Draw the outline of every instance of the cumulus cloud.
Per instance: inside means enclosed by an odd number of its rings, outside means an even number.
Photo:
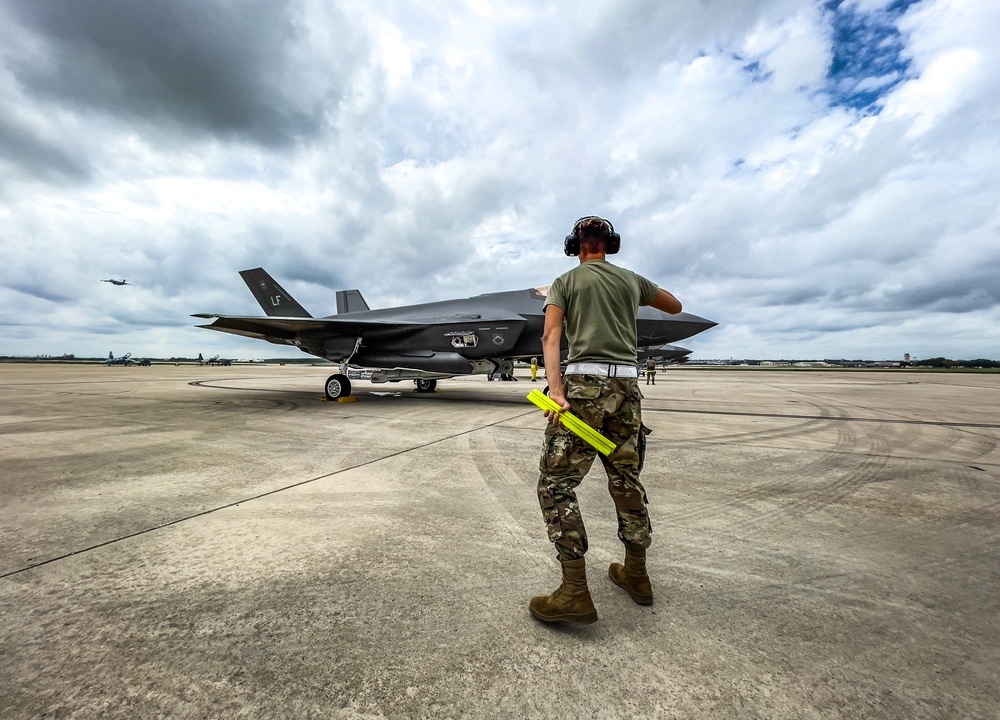
[[[998,143],[999,52],[992,37],[1000,12],[989,0],[859,0],[669,3],[641,0],[565,5],[528,2],[371,2],[184,0],[163,4],[84,0],[65,4],[11,0],[0,10],[0,260],[7,271],[0,285],[0,304],[18,311],[0,318],[0,353],[106,355],[108,349],[145,355],[214,353],[252,357],[282,352],[280,348],[195,329],[190,312],[259,313],[236,270],[263,265],[313,313],[333,313],[335,289],[359,288],[373,308],[547,284],[573,264],[561,254],[561,238],[578,216],[595,213],[610,217],[625,239],[619,261],[677,293],[688,310],[720,322],[720,327],[683,343],[699,357],[899,357],[904,353],[964,357],[996,355]],[[124,276],[135,285],[115,288],[99,279]]]
[[[299,52],[311,42],[301,9],[287,2],[260,0],[253,2],[204,2],[193,0],[145,4],[123,3],[112,0],[83,0],[71,3],[40,3],[29,0],[14,0],[8,8],[33,40],[9,55],[9,66],[29,98],[85,112],[101,112],[113,107],[122,120],[152,127],[165,125],[175,133],[207,133],[226,137],[243,137],[266,145],[287,143],[316,135],[329,104],[335,105],[341,93],[335,72],[327,75],[321,84],[305,63],[314,58]]]

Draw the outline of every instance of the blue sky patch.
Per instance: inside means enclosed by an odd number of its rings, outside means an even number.
[[[910,60],[904,55],[905,39],[896,26],[898,18],[921,0],[895,0],[883,9],[872,12],[862,12],[855,3],[844,0],[827,0],[825,6],[830,17],[833,34],[833,59],[827,74],[827,89],[834,104],[872,113],[878,113],[880,99],[898,84],[910,76]]]

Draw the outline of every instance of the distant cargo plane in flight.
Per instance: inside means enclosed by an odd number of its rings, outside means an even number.
[[[543,306],[548,287],[485,294],[469,298],[371,310],[357,289],[336,292],[337,315],[314,318],[260,267],[239,272],[268,317],[257,317],[199,313],[191,316],[214,321],[200,327],[297,347],[303,352],[338,363],[340,371],[326,379],[325,393],[329,400],[351,395],[348,368],[373,369],[372,382],[414,380],[419,392],[433,392],[438,379],[474,374],[513,374],[513,360],[542,356]],[[636,318],[639,347],[652,349],[687,338],[715,326],[716,322],[685,312],[672,316],[650,307],[641,307]]]
[[[131,283],[127,283],[125,279],[120,280],[112,279],[105,279],[101,282],[107,282],[118,286],[131,285]]]

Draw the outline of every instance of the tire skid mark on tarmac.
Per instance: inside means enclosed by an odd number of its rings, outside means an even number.
[[[802,491],[802,482],[798,477],[782,480],[759,483],[736,496],[720,501],[708,501],[700,503],[691,508],[664,516],[665,521],[679,521],[690,522],[716,516],[721,513],[731,513],[737,511],[752,511],[755,503],[773,499],[777,496],[794,495]],[[856,434],[850,426],[830,423],[826,426],[836,430],[836,441],[832,448],[802,468],[801,476],[806,476],[810,473],[819,474],[841,464],[843,454],[855,444]],[[754,519],[762,516],[758,513]]]
[[[535,489],[531,487],[510,468],[508,463],[502,460],[510,456],[498,447],[492,428],[487,428],[485,433],[476,437],[477,442],[470,445],[467,449],[479,475],[483,480],[486,492],[491,495],[495,506],[501,509],[506,518],[504,524],[509,529],[514,526],[521,532],[520,536],[510,533],[514,541],[520,544],[527,538],[534,542],[538,524],[533,523],[529,526],[523,513],[510,511],[511,507],[520,508],[524,506],[526,497],[535,498]]]
[[[518,414],[457,432],[365,461],[251,496],[233,501],[136,531],[128,533],[112,539],[68,552],[12,570],[0,573],[0,580],[85,553],[138,537],[227,509],[274,495],[354,470],[397,457],[457,438],[464,436],[533,414],[535,410],[529,410]]]
[[[851,425],[829,422],[837,431],[836,444],[821,456],[802,467],[797,478],[758,484],[738,496],[719,503],[711,502],[703,503],[694,508],[664,517],[669,521],[696,521],[710,516],[742,510],[751,512],[750,516],[735,521],[732,526],[751,530],[765,524],[769,527],[785,524],[833,504],[867,485],[880,480],[880,474],[887,464],[890,457],[891,445],[882,428],[866,429],[869,447],[861,456],[860,464],[833,481],[816,486],[803,486],[802,478],[827,475],[830,471],[843,466],[843,456],[850,451],[857,455],[857,435]],[[751,506],[759,502],[776,500],[778,504],[766,511],[753,513]],[[785,502],[781,496],[788,496]]]
[[[924,575],[942,582],[953,582],[957,579],[964,581],[980,581],[977,577],[984,567],[995,566],[996,553],[995,548],[996,540],[1000,539],[1000,533],[997,529],[997,521],[1000,514],[1000,501],[994,501],[983,506],[963,512],[960,516],[948,522],[967,523],[975,528],[980,534],[979,540],[983,540],[983,534],[994,543],[984,542],[981,549],[970,546],[963,547],[958,555],[947,554],[930,557],[921,556],[919,560],[901,568],[915,575]],[[878,537],[874,533],[865,537]]]
[[[255,413],[276,411],[285,412],[298,409],[302,404],[293,400],[273,398],[257,398],[238,401],[239,406],[241,411],[250,411]],[[191,381],[186,384],[192,387],[255,392],[275,392],[274,388],[234,387],[210,384],[210,383],[228,379],[217,379],[212,381]],[[233,402],[215,402],[216,409],[233,407]],[[232,380],[255,379],[253,378],[232,378]]]
[[[214,378],[210,380],[188,381],[187,385],[194,387],[201,387],[221,390],[242,391],[265,392],[275,392],[275,388],[271,387],[259,388],[261,387],[248,387],[224,385],[217,383],[241,380],[249,380],[270,379],[272,378],[240,377],[232,378]]]
[[[906,427],[897,425],[894,429],[893,446],[901,449],[916,446],[919,454],[912,459],[937,460],[941,454],[955,457],[957,462],[966,463],[976,461],[993,453],[1000,443],[997,437],[970,429],[951,426],[940,427],[928,426],[918,426],[913,434],[905,434]]]
[[[996,521],[1000,512],[1000,500],[997,500],[975,508],[971,508],[961,512],[958,518],[959,522],[967,523],[977,527],[987,528],[995,538],[998,534]]]
[[[815,405],[819,415],[809,417],[804,421],[782,427],[748,431],[730,434],[706,435],[698,437],[699,443],[710,442],[716,442],[735,443],[748,445],[757,443],[761,441],[797,437],[823,431],[829,429],[831,420],[845,419],[844,414],[838,410],[836,414],[828,414],[825,408]],[[775,417],[786,418],[791,416],[776,416]],[[802,415],[795,418],[801,419]]]
[[[114,379],[57,381],[14,383],[8,382],[0,384],[0,388],[7,389],[15,389],[19,391],[28,390],[38,392],[45,392],[46,388],[67,385],[75,386],[97,384],[107,385],[112,383],[116,385],[134,383],[175,383],[181,381],[176,378],[137,378],[128,379]]]
[[[904,424],[913,424],[936,425],[947,427],[1000,427],[990,423],[971,423],[947,421],[930,421],[916,420],[886,411],[880,407],[879,412],[886,413],[889,417],[884,418],[883,422],[896,422]],[[954,383],[922,383],[908,379],[902,384],[911,385],[924,385],[928,387],[933,387],[944,385],[954,387],[973,388],[981,390],[990,389],[994,390],[999,388],[992,386],[965,385]],[[830,402],[825,396],[816,394],[802,389],[772,385],[768,385],[776,390],[781,390],[801,396],[818,399],[824,402]],[[847,407],[867,412],[872,411],[871,407],[854,403],[846,403]],[[900,384],[898,383],[882,383],[886,384]]]
[[[684,511],[665,516],[668,521],[695,521],[740,510],[752,513],[751,505],[766,500],[777,501],[777,505],[768,510],[735,520],[730,527],[748,529],[779,526],[823,509],[855,493],[867,485],[894,478],[882,476],[892,456],[891,450],[896,440],[911,446],[927,429],[907,426],[902,438],[891,439],[900,426],[890,422],[882,426],[859,426],[865,430],[866,449],[859,447],[858,438],[850,424],[831,423],[838,431],[836,444],[821,457],[802,467],[800,475],[805,479],[812,475],[823,476],[843,466],[843,455],[854,455],[862,458],[855,468],[844,471],[840,477],[816,487],[803,488],[800,480],[789,480],[759,484],[736,497],[720,502],[706,502]],[[952,449],[964,441],[972,442],[974,455],[963,454],[959,464],[966,465],[969,460],[992,452],[997,443],[995,439],[948,427],[945,442],[934,444],[942,449]],[[996,519],[997,502],[965,511],[959,521],[982,526]],[[780,499],[782,495],[790,496],[787,501]]]
[[[960,445],[970,445],[968,453],[963,454],[963,461],[976,461],[993,453],[1000,444],[998,438],[969,431],[962,431],[961,435],[958,441],[947,449],[953,450]]]
[[[769,510],[736,522],[736,527],[753,527],[765,524],[769,527],[781,526],[823,509],[856,492],[864,486],[882,480],[881,472],[889,462],[891,445],[880,430],[876,429],[867,433],[870,444],[869,452],[865,455],[859,465],[835,480],[804,491],[795,495],[790,502],[782,502]],[[827,464],[830,458],[827,456],[817,464]]]
[[[221,412],[212,412],[234,407],[233,400],[205,400],[149,398],[131,395],[119,398],[117,393],[74,392],[61,389],[51,390],[46,387],[29,388],[35,392],[56,395],[96,397],[103,396],[110,400],[123,399],[132,402],[145,402],[149,406],[156,406],[166,403],[192,405],[192,412],[198,412],[208,416],[226,414]],[[242,412],[285,412],[299,408],[302,404],[295,401],[257,398],[239,405]],[[91,418],[107,419],[107,414],[96,414],[86,416],[78,415],[21,419],[7,423],[0,423],[0,432],[4,432],[3,428],[11,426],[22,426],[27,424],[60,421],[85,421]],[[125,410],[114,409],[115,418],[133,418],[146,415],[150,412],[149,407],[141,408],[137,407]],[[209,381],[192,381],[186,385],[197,387],[216,387],[205,384]],[[220,389],[259,390],[269,390],[262,388],[230,388],[224,387]],[[94,383],[107,384],[107,381],[89,381]],[[262,407],[261,401],[271,404]],[[254,378],[233,378],[237,379],[256,379]],[[178,381],[170,379],[171,384]],[[60,383],[75,385],[79,383]]]

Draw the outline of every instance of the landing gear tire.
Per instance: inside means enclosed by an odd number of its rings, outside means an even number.
[[[415,382],[417,392],[424,393],[431,393],[435,391],[437,383],[437,380],[433,379],[416,379]]]
[[[337,400],[342,397],[350,396],[351,392],[351,384],[347,376],[343,374],[335,374],[328,378],[325,385],[325,395],[328,400]]]

